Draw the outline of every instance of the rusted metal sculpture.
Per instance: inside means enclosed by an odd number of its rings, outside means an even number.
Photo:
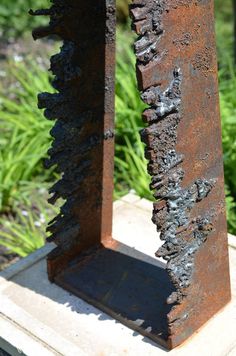
[[[63,173],[62,179],[51,188],[52,204],[59,198],[66,199],[61,212],[49,225],[48,229],[52,234],[48,241],[54,241],[58,246],[48,257],[48,270],[50,279],[101,308],[134,329],[146,335],[170,349],[180,344],[197,330],[230,300],[230,296],[222,156],[214,30],[213,0],[133,0],[130,9],[133,28],[139,36],[135,44],[138,84],[142,99],[148,106],[142,115],[147,127],[142,130],[141,136],[146,145],[145,155],[148,160],[148,171],[152,177],[151,188],[157,201],[154,205],[153,218],[164,244],[155,254],[168,262],[165,271],[158,267],[155,260],[115,241],[111,236],[112,206],[114,86],[115,16],[115,5],[113,0],[54,0],[51,9],[30,12],[34,15],[50,15],[50,27],[34,30],[34,39],[51,34],[60,36],[64,42],[60,53],[51,58],[51,69],[55,77],[53,85],[58,91],[57,95],[45,93],[39,95],[39,108],[45,108],[46,119],[58,119],[51,133],[54,138],[47,166],[56,165],[59,172]]]
[[[46,167],[56,166],[58,172],[62,174],[62,178],[50,190],[52,197],[49,202],[54,203],[60,198],[65,200],[59,215],[49,223],[48,231],[52,234],[48,240],[56,243],[58,247],[48,258],[48,266],[49,276],[51,280],[82,250],[100,242],[104,238],[111,235],[112,223],[113,166],[114,144],[114,78],[115,56],[115,6],[113,0],[106,1],[102,0],[97,1],[91,0],[82,1],[74,0],[53,0],[51,8],[46,10],[30,11],[31,15],[50,15],[50,23],[48,27],[37,28],[33,33],[34,39],[55,35],[60,37],[63,41],[60,53],[52,56],[50,69],[55,76],[52,85],[59,92],[55,94],[45,93],[39,94],[39,108],[45,109],[45,115],[47,119],[57,119],[51,134],[54,139],[52,146],[49,151],[50,158],[46,163]]]

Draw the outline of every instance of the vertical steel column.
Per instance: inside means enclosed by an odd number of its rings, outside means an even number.
[[[51,70],[55,77],[52,85],[57,90],[56,94],[43,93],[39,95],[39,108],[45,108],[45,115],[47,119],[57,119],[51,134],[54,139],[52,147],[49,151],[50,158],[46,163],[47,167],[55,165],[63,177],[50,190],[52,196],[49,202],[53,203],[60,198],[66,200],[59,214],[49,225],[48,230],[51,234],[49,241],[55,242],[58,246],[48,257],[48,269],[49,277],[52,281],[57,273],[65,269],[69,262],[82,250],[100,243],[105,239],[111,236],[112,230],[113,159],[114,151],[114,80],[115,58],[115,0],[53,0],[51,8],[46,10],[30,11],[31,15],[50,15],[50,21],[49,26],[36,29],[32,35],[36,39],[48,36],[59,36],[63,41],[60,53],[51,57]]]
[[[172,306],[168,316],[169,335],[168,340],[169,349],[177,346],[191,335],[230,300],[227,240],[227,230],[225,212],[224,185],[218,93],[216,52],[215,46],[213,0],[133,0],[130,9],[134,29],[139,36],[135,44],[135,51],[137,58],[137,72],[138,84],[142,99],[149,107],[142,115],[147,127],[141,133],[142,139],[146,144],[146,157],[149,161],[148,170],[152,177],[151,187],[157,200],[154,205],[153,220],[165,244],[155,254],[167,260],[167,270],[175,289],[166,302]]]

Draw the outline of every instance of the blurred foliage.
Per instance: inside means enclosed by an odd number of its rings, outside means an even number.
[[[224,151],[224,166],[225,172],[226,192],[229,198],[227,201],[230,208],[228,211],[228,219],[230,230],[231,232],[236,233],[236,209],[235,205],[236,197],[236,94],[236,72],[231,60],[226,67],[226,63],[223,68],[219,70],[220,88],[220,101],[222,124],[223,149]]]
[[[46,232],[46,228],[48,221],[52,218],[52,214],[57,212],[56,208],[45,208],[45,199],[41,198],[39,194],[37,194],[37,204],[32,204],[32,200],[29,206],[27,200],[23,201],[14,208],[14,215],[4,215],[0,216],[0,224],[2,228],[0,232],[0,244],[13,253],[17,254],[21,257],[24,257],[40,248],[45,244]]]
[[[117,12],[117,17],[119,22],[122,23],[126,23],[129,15],[129,9],[128,4],[131,3],[131,0],[116,0]]]
[[[37,17],[33,17],[28,14],[29,9],[33,8],[34,9],[42,8],[46,7],[50,4],[49,0],[1,0],[0,5],[0,30],[2,34],[5,38],[9,39],[9,37],[15,37],[20,36],[26,33],[30,33],[34,27],[47,21],[47,18]]]
[[[6,92],[5,85],[0,86],[0,129],[1,133],[0,142],[1,147],[0,156],[0,210],[5,212],[11,209],[14,203],[21,200],[23,196],[30,195],[31,188],[34,189],[36,185],[41,186],[45,183],[52,174],[52,171],[42,171],[42,160],[45,156],[51,140],[49,133],[52,126],[51,122],[44,119],[42,112],[37,109],[36,102],[36,96],[42,89],[52,91],[51,85],[49,83],[47,73],[32,61],[22,63],[9,63],[7,72],[4,74],[13,81]]]
[[[6,221],[6,217],[0,217],[0,223],[2,226],[0,233],[0,244],[5,247],[13,253],[17,253],[20,257],[24,257],[33,252],[44,245],[45,241],[44,237],[46,225],[37,226],[37,222],[39,222],[38,217],[32,210],[32,207],[28,211],[24,211],[16,209],[16,217],[8,217]]]
[[[215,0],[215,14],[216,20],[215,25],[217,37],[217,44],[218,58],[219,66],[227,68],[228,64],[228,60],[233,58],[234,40],[233,29],[234,25],[234,21],[233,0]]]
[[[139,132],[143,127],[143,123],[141,117],[141,113],[145,106],[141,100],[137,89],[135,67],[135,58],[131,46],[133,39],[129,32],[123,31],[118,31],[117,36],[117,44],[116,85],[115,109],[116,113],[116,130],[115,163],[115,198],[128,192],[132,187],[141,197],[152,198],[149,188],[149,177],[146,169],[147,163],[143,155],[144,147],[140,140]]]
[[[225,174],[228,227],[230,232],[236,234],[236,73],[234,53],[235,40],[234,35],[234,17],[233,4],[236,0],[215,0],[216,29],[219,72],[220,96],[220,101],[222,124],[223,150],[224,150],[224,164]]]

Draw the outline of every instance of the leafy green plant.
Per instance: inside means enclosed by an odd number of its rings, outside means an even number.
[[[49,133],[52,123],[46,120],[41,112],[37,109],[36,100],[37,93],[43,90],[51,90],[47,73],[43,70],[31,62],[27,64],[17,63],[9,63],[9,69],[8,76],[14,81],[7,93],[2,86],[0,89],[0,129],[2,133],[0,141],[1,146],[0,157],[0,211],[6,211],[12,206],[13,202],[21,200],[23,194],[27,194],[35,185],[44,184],[52,175],[52,171],[42,171],[42,160],[45,156],[51,140]]]
[[[228,60],[228,65],[219,71],[220,85],[220,99],[221,109],[222,125],[224,156],[225,179],[226,183],[226,194],[227,210],[229,231],[235,234],[236,232],[236,99],[235,95],[236,89],[236,73],[231,60]]]
[[[125,141],[125,145],[116,147],[115,165],[117,169],[115,173],[115,198],[122,196],[130,191],[132,188],[138,196],[151,200],[153,200],[152,194],[149,188],[150,177],[147,173],[147,162],[143,154],[144,149],[143,145],[140,141],[140,138],[137,133],[136,143],[134,147],[127,136],[124,137]]]
[[[234,234],[235,234],[236,230],[236,204],[235,199],[231,196],[228,188],[226,184],[226,201],[227,215],[228,227],[228,231]]]
[[[118,0],[116,1],[117,11],[117,17],[119,21],[124,23],[128,21],[127,20],[129,15],[129,3],[131,3],[131,0]]]
[[[233,194],[234,197],[236,197],[236,98],[235,94],[236,90],[236,73],[230,61],[226,70],[220,70],[219,74],[220,82],[220,94],[221,114],[222,120],[223,142],[224,151],[225,173],[225,178],[230,190]]]
[[[233,4],[232,0],[215,0],[215,15],[216,19],[215,26],[216,28],[217,42],[218,60],[220,68],[227,67],[227,61],[225,56],[229,58],[233,58],[234,41],[233,28],[234,19]]]
[[[40,201],[39,196],[36,205],[31,205],[29,206],[26,200],[23,205],[19,205],[15,208],[14,215],[2,216],[0,218],[0,244],[6,247],[9,253],[15,253],[22,257],[24,257],[33,252],[44,245],[46,236],[45,232],[47,223],[50,219],[52,214],[52,209],[45,208],[45,201]]]
[[[40,17],[33,17],[28,14],[29,9],[32,8],[34,9],[47,7],[50,3],[49,0],[1,0],[0,7],[0,26],[2,34],[5,38],[21,36],[24,33],[30,33],[33,28],[34,27],[47,21]]]
[[[140,99],[139,93],[137,89],[135,70],[135,59],[131,47],[132,37],[130,34],[127,36],[126,32],[118,31],[117,35],[118,39],[116,74],[116,95],[115,99],[116,109],[116,130],[115,163],[115,197],[125,194],[130,188],[135,189],[136,193],[143,197],[152,198],[151,194],[149,190],[149,177],[146,170],[147,162],[144,157],[144,146],[141,142],[139,132],[144,127],[141,118],[141,114],[145,106]],[[128,37],[130,40],[126,41]]]

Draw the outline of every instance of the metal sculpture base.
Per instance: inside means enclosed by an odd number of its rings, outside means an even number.
[[[55,282],[59,285],[92,304],[96,306],[124,324],[168,348],[168,330],[167,315],[171,308],[165,301],[174,290],[164,266],[162,268],[159,261],[132,248],[111,239],[105,246],[101,245],[88,250],[84,252],[70,264],[72,265],[64,271],[55,277]]]

